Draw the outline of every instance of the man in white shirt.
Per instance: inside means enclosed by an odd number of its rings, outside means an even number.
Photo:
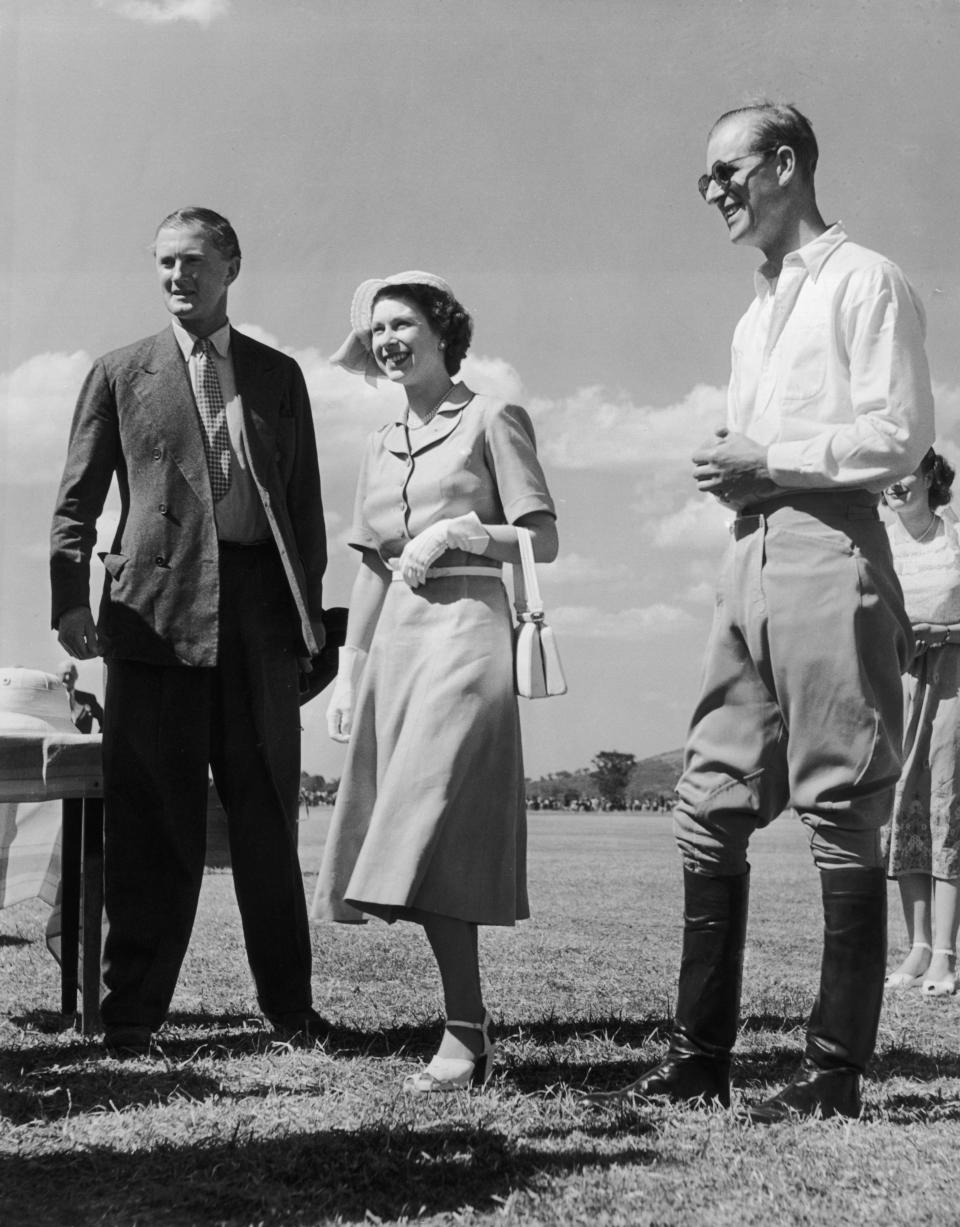
[[[693,457],[697,487],[737,511],[723,568],[701,692],[689,732],[675,822],[685,881],[684,937],[675,1023],[666,1060],[617,1095],[728,1104],[730,1057],[738,1026],[749,883],[748,838],[787,808],[794,808],[811,831],[811,849],[821,877],[825,932],[819,996],[811,1013],[802,1067],[784,1090],[751,1110],[754,1121],[769,1122],[797,1115],[859,1115],[861,1075],[873,1051],[882,999],[885,962],[886,888],[878,831],[889,818],[900,765],[902,707],[900,675],[912,655],[912,637],[877,507],[880,490],[915,469],[934,437],[933,413],[921,306],[897,266],[848,240],[840,225],[826,226],[813,191],[818,144],[808,121],[793,106],[760,104],[724,114],[711,131],[700,194],[720,211],[732,242],[760,247],[766,259],[756,277],[756,297],[734,332],[727,425]]]

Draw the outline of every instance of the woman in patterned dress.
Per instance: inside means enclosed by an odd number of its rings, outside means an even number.
[[[907,713],[903,765],[891,823],[885,831],[889,876],[898,880],[911,950],[885,982],[890,989],[920,986],[926,996],[951,996],[957,988],[955,947],[960,916],[960,649],[960,539],[956,517],[948,507],[954,471],[944,458],[930,449],[916,472],[885,491],[883,500],[898,515],[889,530],[892,553],[916,639],[916,655],[906,680]]]
[[[554,508],[536,453],[533,428],[525,410],[473,392],[455,377],[469,345],[472,323],[446,282],[430,273],[409,272],[361,284],[352,303],[350,336],[333,360],[348,369],[392,382],[404,391],[405,403],[396,419],[370,436],[359,479],[350,543],[361,555],[338,677],[328,711],[329,733],[350,743],[314,897],[314,918],[357,923],[366,914],[421,923],[438,963],[448,1019],[438,1052],[425,1070],[406,1079],[406,1091],[431,1094],[487,1079],[494,1051],[480,987],[478,925],[511,925],[528,916],[524,778],[512,662],[512,621],[501,574],[503,564],[518,561],[517,526],[530,529],[536,560],[551,561],[558,551]]]

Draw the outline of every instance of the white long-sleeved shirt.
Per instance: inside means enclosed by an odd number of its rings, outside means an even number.
[[[925,317],[921,303],[898,267],[878,254],[851,242],[839,222],[787,257],[775,283],[755,273],[756,298],[737,325],[732,346],[732,371],[728,394],[728,426],[768,448],[767,463],[773,481],[787,489],[865,488],[876,492],[915,470],[934,438],[934,409],[924,345]]]

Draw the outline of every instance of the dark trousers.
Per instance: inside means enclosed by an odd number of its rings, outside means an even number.
[[[272,545],[221,549],[220,657],[215,668],[169,667],[124,660],[108,661],[103,738],[105,805],[105,903],[108,925],[103,968],[107,995],[101,1008],[105,1026],[159,1026],[166,1016],[192,930],[204,868],[209,767],[227,816],[234,882],[247,952],[261,1010],[274,1022],[310,1009],[311,949],[297,841],[300,758],[296,618],[278,557]]]

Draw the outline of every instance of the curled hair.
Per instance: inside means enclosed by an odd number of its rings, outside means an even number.
[[[227,260],[235,258],[240,260],[241,252],[238,237],[230,222],[223,216],[208,208],[190,206],[178,209],[171,213],[160,222],[155,233],[155,239],[161,230],[167,228],[184,228],[192,226],[199,226],[222,257]]]
[[[920,470],[921,474],[930,476],[930,482],[928,490],[928,501],[931,509],[946,505],[951,501],[951,488],[955,475],[955,471],[948,461],[931,447],[921,461]]]
[[[726,112],[714,124],[710,134],[729,118],[745,115],[754,119],[756,151],[786,145],[794,151],[797,164],[805,178],[812,181],[819,157],[818,143],[810,121],[792,104],[761,100]]]
[[[459,372],[462,361],[469,349],[472,336],[472,318],[455,297],[439,289],[425,284],[412,283],[408,284],[386,285],[374,296],[371,308],[383,297],[399,298],[409,302],[425,316],[431,329],[443,344],[443,360],[448,374],[454,376]]]

